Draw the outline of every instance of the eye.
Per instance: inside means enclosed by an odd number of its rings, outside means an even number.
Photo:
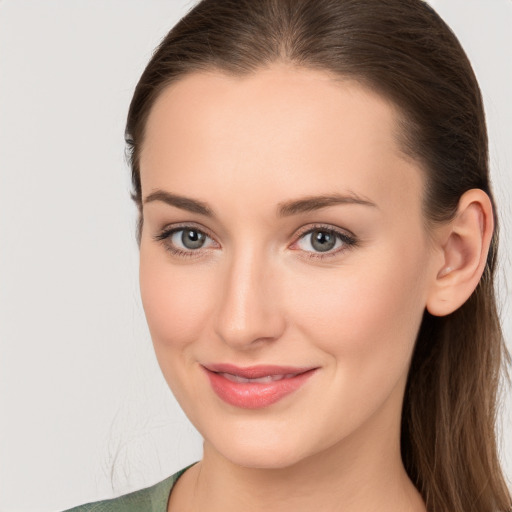
[[[200,248],[204,245],[207,239],[207,235],[197,229],[191,228],[177,230],[170,236],[170,240],[173,245],[178,246],[181,244],[183,249],[188,249],[192,250]]]
[[[308,253],[308,257],[320,258],[333,256],[348,249],[357,243],[354,237],[330,227],[318,226],[303,233],[295,244],[299,249]]]
[[[160,233],[154,237],[156,241],[161,241],[164,245],[165,249],[174,254],[180,256],[194,256],[198,255],[200,249],[206,249],[216,245],[213,239],[203,231],[193,226],[182,226],[165,229]]]

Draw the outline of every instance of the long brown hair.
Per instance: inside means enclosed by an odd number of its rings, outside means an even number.
[[[489,179],[487,134],[481,95],[473,70],[457,38],[436,13],[422,0],[202,0],[168,34],[157,49],[138,83],[130,107],[126,130],[126,139],[132,172],[133,196],[140,210],[139,235],[142,224],[141,191],[139,161],[146,120],[155,100],[166,86],[190,73],[215,69],[236,76],[247,75],[278,60],[351,78],[392,100],[402,114],[400,143],[404,151],[418,162],[425,173],[427,185],[423,203],[427,228],[453,218],[462,194],[473,187],[483,189],[494,203]],[[424,498],[429,512],[491,512],[511,510],[511,498],[498,461],[495,430],[497,397],[501,370],[509,359],[500,327],[494,291],[494,278],[499,231],[495,229],[483,278],[469,300],[455,312],[445,317],[434,317],[425,311],[412,360],[403,405],[401,443],[402,456],[406,470]]]

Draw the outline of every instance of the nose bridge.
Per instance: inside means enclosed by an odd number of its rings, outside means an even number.
[[[283,319],[280,315],[279,308],[275,308],[276,287],[270,262],[258,247],[247,245],[233,252],[222,274],[216,322],[217,333],[224,342],[234,347],[241,348],[253,346],[255,342],[267,341],[277,338],[284,327]]]

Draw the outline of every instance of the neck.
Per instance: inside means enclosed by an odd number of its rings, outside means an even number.
[[[263,469],[242,467],[234,464],[224,458],[206,443],[202,461],[191,468],[182,478],[189,490],[179,495],[182,499],[180,506],[170,507],[171,511],[181,511],[238,512],[242,510],[246,512],[308,512],[312,511],[333,512],[337,511],[350,512],[372,511],[387,512],[425,512],[423,500],[408,477],[403,466],[397,441],[384,447],[368,443],[358,448],[348,441],[286,468],[272,469]]]

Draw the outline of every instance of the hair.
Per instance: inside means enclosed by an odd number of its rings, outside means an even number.
[[[456,36],[434,10],[421,0],[203,0],[190,10],[161,42],[138,82],[129,110],[126,129],[127,153],[131,167],[134,199],[139,208],[138,241],[143,224],[140,171],[140,156],[147,118],[155,101],[166,87],[191,73],[214,71],[242,77],[278,62],[322,71],[353,80],[392,101],[400,113],[400,146],[404,153],[417,161],[425,175],[423,206],[427,229],[453,219],[462,193],[474,188],[485,190],[494,205],[489,176],[487,133],[481,93],[470,63]],[[444,317],[435,317],[425,311],[413,354],[404,397],[401,428],[401,454],[406,471],[424,499],[428,512],[491,512],[511,510],[511,497],[501,470],[496,445],[496,424],[501,372],[510,360],[501,331],[494,289],[498,235],[496,211],[494,207],[495,229],[482,278],[473,294],[458,310]]]

